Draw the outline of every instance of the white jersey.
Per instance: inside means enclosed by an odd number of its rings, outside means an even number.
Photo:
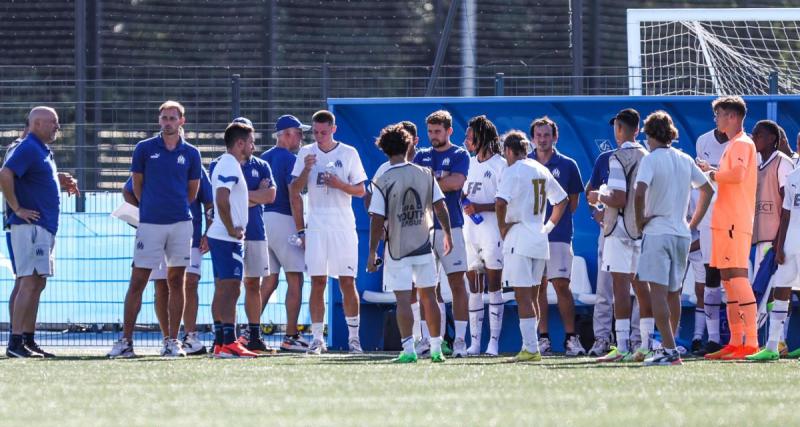
[[[784,189],[783,209],[790,211],[790,219],[784,245],[784,251],[786,255],[796,255],[800,254],[800,169],[796,169],[788,175],[786,185]]]
[[[706,161],[709,165],[715,169],[719,168],[720,161],[725,149],[729,144],[729,142],[719,143],[714,134],[714,129],[699,136],[696,143],[696,151],[698,159]],[[716,199],[716,190],[703,219],[699,224],[699,228],[710,228],[713,209]]]
[[[469,170],[463,188],[463,193],[472,203],[483,204],[494,204],[499,184],[500,178],[507,167],[507,162],[502,156],[496,154],[482,162],[475,157],[470,158]],[[485,220],[480,224],[475,224],[470,218],[465,218],[464,225],[465,238],[467,242],[478,242],[480,229],[490,228],[497,234],[497,224],[495,212],[480,212]]]
[[[351,204],[353,198],[343,191],[331,188],[324,184],[324,173],[333,173],[343,182],[350,185],[363,183],[367,178],[358,153],[352,146],[337,141],[335,147],[327,152],[322,151],[316,143],[304,146],[299,151],[292,173],[294,177],[300,176],[304,168],[305,157],[310,154],[316,155],[316,163],[309,174],[307,187],[308,191],[308,203],[307,207],[308,219],[307,229],[312,230],[355,230],[355,219]]]
[[[505,200],[508,204],[506,215],[506,223],[518,223],[507,233],[503,246],[503,254],[512,253],[522,255],[527,257],[545,259],[549,258],[549,250],[548,237],[543,228],[547,202],[554,206],[568,197],[566,193],[547,168],[534,160],[526,158],[517,161],[506,169],[502,176],[496,198]]]
[[[230,191],[229,202],[231,219],[234,227],[246,228],[248,221],[249,192],[240,164],[233,155],[225,152],[219,159],[211,176],[211,180],[216,218],[212,223],[207,232],[208,237],[220,240],[235,242],[239,240],[229,235],[225,226],[219,218],[219,210],[217,196],[217,190],[224,187]]]

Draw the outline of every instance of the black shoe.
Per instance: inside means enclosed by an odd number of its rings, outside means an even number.
[[[703,348],[702,340],[696,339],[691,342],[691,346],[690,350],[691,354],[696,355],[696,353],[702,350]]]
[[[251,351],[258,354],[270,354],[274,353],[274,350],[267,347],[263,340],[259,337],[251,339],[247,342],[246,348]]]
[[[35,357],[37,356],[45,358],[54,358],[57,356],[44,350],[39,347],[39,345],[34,341],[25,344],[25,346]]]
[[[20,344],[21,345],[11,346],[7,347],[6,356],[10,358],[21,358],[42,357],[40,356],[34,356],[29,349],[24,346]]]
[[[708,341],[705,346],[705,347],[696,352],[692,354],[698,357],[702,357],[707,354],[716,352],[722,349],[722,347],[720,344],[713,341]]]

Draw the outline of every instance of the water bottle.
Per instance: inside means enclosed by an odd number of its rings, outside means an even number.
[[[330,162],[326,165],[325,170],[326,177],[327,176],[336,175],[336,171],[335,164],[334,162]],[[326,185],[326,194],[329,193],[329,189],[330,187]]]
[[[482,223],[484,219],[482,215],[479,213],[475,213],[470,215],[469,216],[475,225]],[[471,205],[471,201],[467,198],[462,199],[462,206],[466,207],[467,206]]]
[[[606,184],[603,184],[597,189],[599,196],[610,196],[612,191],[608,187]],[[594,207],[598,210],[604,210],[604,204],[598,199],[598,201],[596,206]]]
[[[303,243],[304,232],[299,232],[297,233],[291,234],[288,239],[288,243],[293,246],[297,247],[301,247]]]

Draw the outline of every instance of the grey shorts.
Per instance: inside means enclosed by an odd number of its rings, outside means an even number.
[[[434,250],[434,254],[446,274],[449,274],[467,271],[467,261],[466,246],[462,229],[461,227],[451,228],[453,246],[451,251],[448,255],[444,255],[444,231],[436,229],[432,231]]]
[[[572,245],[570,243],[560,242],[549,242],[549,249],[550,257],[547,261],[544,275],[549,279],[571,279],[572,264],[574,256]]]
[[[289,236],[295,233],[296,229],[294,221],[290,215],[286,215],[275,212],[264,212],[262,216],[264,221],[268,243],[269,265],[272,274],[278,274],[281,268],[286,272],[302,273],[305,269],[305,257],[303,249],[288,243]]]
[[[47,230],[39,225],[27,224],[15,224],[11,226],[11,243],[13,250],[17,277],[23,277],[35,275],[43,277],[51,277],[54,273],[54,258],[55,236]]]
[[[192,221],[188,220],[172,224],[158,224],[140,223],[136,233],[133,262],[134,267],[152,269],[158,269],[166,257],[167,267],[187,267],[190,263],[193,229]]]
[[[644,235],[642,242],[642,250],[638,265],[637,274],[639,280],[668,287],[669,292],[676,292],[681,290],[683,276],[686,269],[690,244],[690,238],[672,235]]]
[[[243,277],[248,278],[256,278],[265,277],[270,275],[270,266],[268,252],[268,241],[264,240],[256,241],[251,241],[245,240],[244,245],[244,273]],[[288,240],[286,244],[288,245]]]

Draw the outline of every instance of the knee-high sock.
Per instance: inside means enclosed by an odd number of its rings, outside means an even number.
[[[701,340],[705,331],[706,327],[706,316],[704,308],[696,308],[695,313],[695,320],[693,336],[693,340]]]
[[[413,319],[412,334],[414,341],[415,342],[421,339],[420,305],[419,302],[414,302],[416,303],[411,304],[412,314]]]
[[[704,291],[704,306],[706,326],[708,331],[709,340],[720,344],[720,319],[721,293],[722,289],[718,287],[714,288],[706,287]]]
[[[778,351],[778,344],[782,339],[784,324],[787,318],[789,301],[774,300],[772,311],[770,312],[769,327],[769,334],[766,346],[770,351]]]
[[[730,330],[730,338],[729,345],[740,347],[744,342],[744,333],[743,320],[740,311],[738,299],[738,295],[735,290],[730,281],[722,281],[723,286],[727,295],[727,306],[726,308]]]
[[[470,293],[469,295],[469,325],[471,341],[471,345],[479,345],[481,339],[485,308],[483,302],[483,293]]]
[[[446,307],[445,303],[438,303],[440,310],[441,315],[440,322],[440,335],[443,339],[446,335],[446,330],[447,320],[446,311]]]
[[[757,322],[758,318],[757,305],[753,291],[748,279],[743,277],[738,277],[730,279],[730,285],[736,294],[743,321],[743,332],[745,340],[744,344],[745,346],[758,348],[758,335],[757,331],[758,327]]]
[[[489,305],[490,323],[490,335],[493,339],[498,340],[501,332],[504,310],[504,304],[502,296],[502,291],[497,291],[493,292],[489,292],[489,299],[490,307]]]

